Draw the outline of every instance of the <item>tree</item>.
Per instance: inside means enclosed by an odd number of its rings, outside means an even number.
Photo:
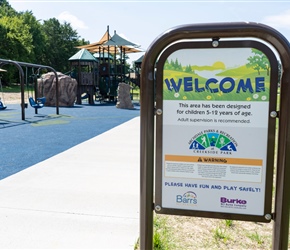
[[[169,70],[183,71],[182,66],[178,61],[178,59],[174,59],[176,60],[174,62],[171,58],[170,63],[167,58],[164,65],[164,69]]]
[[[0,58],[17,61],[28,61],[33,50],[32,41],[32,37],[29,31],[29,27],[24,23],[22,19],[15,15],[10,17],[8,16],[4,16],[0,17]],[[7,73],[4,77],[4,81],[10,82],[18,80],[18,71],[15,67],[11,67]]]
[[[31,34],[32,40],[32,50],[29,56],[29,57],[28,61],[32,63],[39,64],[45,64],[44,60],[43,59],[43,55],[45,52],[45,36],[44,36],[41,23],[37,20],[31,11],[25,11],[27,12],[20,13],[20,16],[23,21],[29,28],[29,33]]]
[[[33,48],[32,43],[32,37],[29,31],[29,27],[24,23],[22,19],[16,16],[10,17],[4,16],[0,18],[0,24],[1,28],[4,33],[0,41],[0,55],[1,57],[3,52],[5,54],[5,58],[18,61],[23,60],[29,59],[29,55],[32,51]]]
[[[17,13],[10,5],[8,2],[9,1],[4,0],[0,0],[0,17],[5,16],[15,16]]]
[[[188,65],[186,66],[184,71],[188,73],[192,73],[193,71],[191,65]]]
[[[269,75],[270,65],[268,58],[266,57],[264,53],[256,49],[252,49],[252,54],[253,52],[254,56],[250,56],[247,60],[250,62],[246,64],[247,67],[251,67],[255,70],[257,70],[259,75],[260,75],[260,70],[262,69],[267,71],[267,75]]]
[[[167,58],[164,64],[164,69],[169,70],[170,69],[170,65],[168,61],[168,60]]]
[[[182,71],[182,66],[179,62],[177,58],[176,59],[173,65],[174,70],[178,71]]]
[[[68,23],[61,24],[55,17],[43,22],[43,27],[42,27],[45,38],[45,56],[44,60],[48,63],[47,64],[59,71],[65,72],[69,70],[69,64],[68,60],[71,56],[77,52],[77,50],[75,47],[79,45],[79,39],[78,35],[76,31],[72,29],[71,25]]]
[[[54,18],[41,22],[37,20],[31,11],[19,12],[15,11],[9,4],[7,0],[0,0],[0,58],[45,65],[50,66],[59,71],[66,73],[69,69],[69,58],[78,51],[77,46],[82,45],[90,43],[89,42],[79,38],[77,32],[73,29],[69,23],[60,24],[58,20]],[[5,77],[10,81],[18,79],[18,70],[14,67],[11,66],[12,70],[10,70],[10,66],[4,66],[9,68],[9,73],[5,74]]]

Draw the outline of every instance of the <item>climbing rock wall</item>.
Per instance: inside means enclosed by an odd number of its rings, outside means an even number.
[[[58,77],[59,93],[59,106],[73,106],[75,102],[77,93],[77,81],[69,76],[63,74],[59,72],[57,72]],[[49,72],[49,73],[42,75],[42,80],[40,77],[38,80],[38,97],[42,97],[42,96],[46,97],[46,101],[45,106],[56,106],[56,81],[54,72]]]
[[[117,108],[126,109],[134,109],[134,106],[131,99],[130,92],[131,87],[129,84],[123,83],[119,83],[117,92],[118,92],[117,104],[116,105]]]

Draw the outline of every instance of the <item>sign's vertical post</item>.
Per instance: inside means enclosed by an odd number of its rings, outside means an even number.
[[[146,63],[146,55],[143,60],[142,70],[141,81],[141,109],[140,123],[141,131],[141,139],[140,137],[141,145],[141,156],[140,181],[140,195],[140,250],[151,249],[153,248],[153,197],[154,163],[154,86],[153,65],[151,66]]]
[[[290,118],[289,113],[290,101],[289,97],[290,87],[290,69],[285,71],[282,78],[280,96],[280,106],[279,127],[278,150],[278,155],[276,185],[275,210],[273,241],[273,245],[272,249],[277,250],[288,249],[289,227],[289,217],[290,201],[289,197],[290,183],[289,179],[290,175],[290,156],[289,152],[290,148],[289,136],[290,134]],[[290,67],[287,63],[284,67]]]

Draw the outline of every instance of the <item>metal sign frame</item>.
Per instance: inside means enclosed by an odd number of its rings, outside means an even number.
[[[289,180],[290,176],[290,114],[290,100],[289,96],[290,92],[290,48],[289,41],[280,33],[276,30],[266,25],[248,22],[242,22],[234,23],[225,23],[189,24],[175,27],[166,31],[154,40],[147,50],[142,62],[141,75],[141,92],[140,98],[141,110],[140,123],[141,128],[140,135],[141,136],[140,155],[140,249],[152,249],[153,245],[153,222],[154,200],[154,165],[155,159],[154,155],[155,139],[155,68],[157,59],[164,49],[172,43],[181,40],[193,39],[234,38],[255,38],[263,40],[274,48],[280,56],[283,74],[281,81],[280,96],[280,106],[278,110],[279,126],[276,179],[275,208],[273,215],[274,224],[272,249],[283,250],[288,248],[289,220],[289,215],[290,201],[288,191],[290,188],[290,184]]]
[[[272,217],[272,192],[275,142],[276,124],[276,118],[270,117],[271,111],[276,111],[277,101],[278,66],[277,59],[272,50],[268,48],[265,44],[257,41],[248,40],[222,41],[215,40],[199,42],[193,41],[175,43],[164,50],[158,60],[156,75],[156,110],[158,111],[156,117],[156,162],[155,166],[156,171],[155,178],[155,213],[180,215],[204,217],[241,220],[247,221],[270,222]],[[248,215],[241,213],[235,213],[219,212],[196,210],[183,209],[165,208],[162,202],[163,176],[165,167],[163,161],[164,156],[162,151],[163,141],[163,117],[165,114],[163,112],[163,72],[164,65],[169,55],[181,49],[210,49],[215,50],[233,48],[237,49],[242,48],[254,48],[264,53],[269,59],[271,67],[270,80],[270,91],[268,119],[268,134],[266,172],[266,179],[264,203],[264,214],[260,216],[258,215]],[[213,43],[214,43],[219,46],[213,47]]]

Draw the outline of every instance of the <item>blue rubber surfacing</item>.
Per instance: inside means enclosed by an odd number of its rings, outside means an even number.
[[[19,104],[9,104],[6,110],[0,110],[0,136],[1,140],[0,159],[0,179],[5,178],[31,166],[37,163],[47,159],[68,149],[105,132],[115,127],[140,115],[140,109],[138,105],[134,105],[134,109],[117,109],[114,103],[103,103],[105,104],[87,105],[76,105],[72,107],[59,107],[59,115],[57,115],[55,107],[44,107],[38,110],[38,114],[35,114],[35,110],[29,106],[25,111],[25,121],[21,120],[21,110]]]

